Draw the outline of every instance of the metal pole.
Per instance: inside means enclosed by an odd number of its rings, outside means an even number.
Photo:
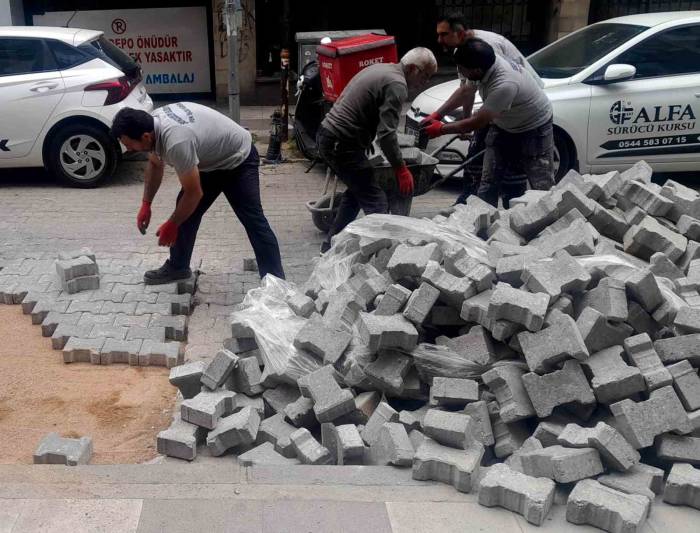
[[[281,108],[282,116],[281,139],[285,143],[288,139],[289,107],[289,50],[284,47],[281,51]]]
[[[240,90],[239,67],[239,44],[238,40],[242,21],[242,11],[241,0],[227,0],[226,7],[226,22],[228,46],[229,67],[228,94],[229,112],[230,116],[235,122],[240,123]]]

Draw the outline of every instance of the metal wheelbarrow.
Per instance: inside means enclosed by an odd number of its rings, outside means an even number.
[[[400,195],[393,168],[388,165],[374,166],[374,178],[379,186],[387,193],[390,213],[403,216],[409,216],[413,197],[423,195],[454,176],[474,160],[482,155],[484,150],[466,160],[446,174],[444,176],[437,167],[439,161],[435,156],[461,137],[456,134],[430,154],[422,152],[417,148],[413,148],[411,163],[407,165],[414,178],[414,189],[412,197],[404,197]],[[306,202],[306,207],[310,211],[314,225],[321,231],[328,232],[336,214],[343,192],[337,192],[338,177],[327,167],[325,184],[322,196],[318,200]]]

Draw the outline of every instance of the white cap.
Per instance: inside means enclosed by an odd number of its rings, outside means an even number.
[[[320,42],[321,44],[326,45],[331,43],[332,41],[330,37],[323,37]]]

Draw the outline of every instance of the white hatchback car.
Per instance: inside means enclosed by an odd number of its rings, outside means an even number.
[[[110,136],[109,129],[116,113],[124,106],[151,111],[154,106],[141,80],[141,69],[132,59],[115,46],[98,31],[70,28],[30,27],[0,27],[0,168],[45,167],[66,184],[81,187],[93,187],[113,173],[121,154],[120,144]]]
[[[700,171],[700,11],[634,15],[612,19],[591,25],[570,34],[529,56],[528,60],[543,80],[554,110],[555,158],[558,180],[572,167],[589,174],[625,169],[642,158],[657,172]],[[428,89],[414,100],[407,115],[406,133],[415,133],[421,119],[437,109],[459,85],[457,79]],[[469,143],[457,142],[438,156],[447,171],[464,159]],[[435,149],[443,139],[430,141],[427,151]]]

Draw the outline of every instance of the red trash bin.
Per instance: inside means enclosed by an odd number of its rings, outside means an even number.
[[[355,74],[366,67],[378,63],[398,63],[398,58],[395,37],[375,34],[368,34],[360,36],[343,39],[324,45],[317,46],[319,68],[324,96],[327,100],[334,102]]]

